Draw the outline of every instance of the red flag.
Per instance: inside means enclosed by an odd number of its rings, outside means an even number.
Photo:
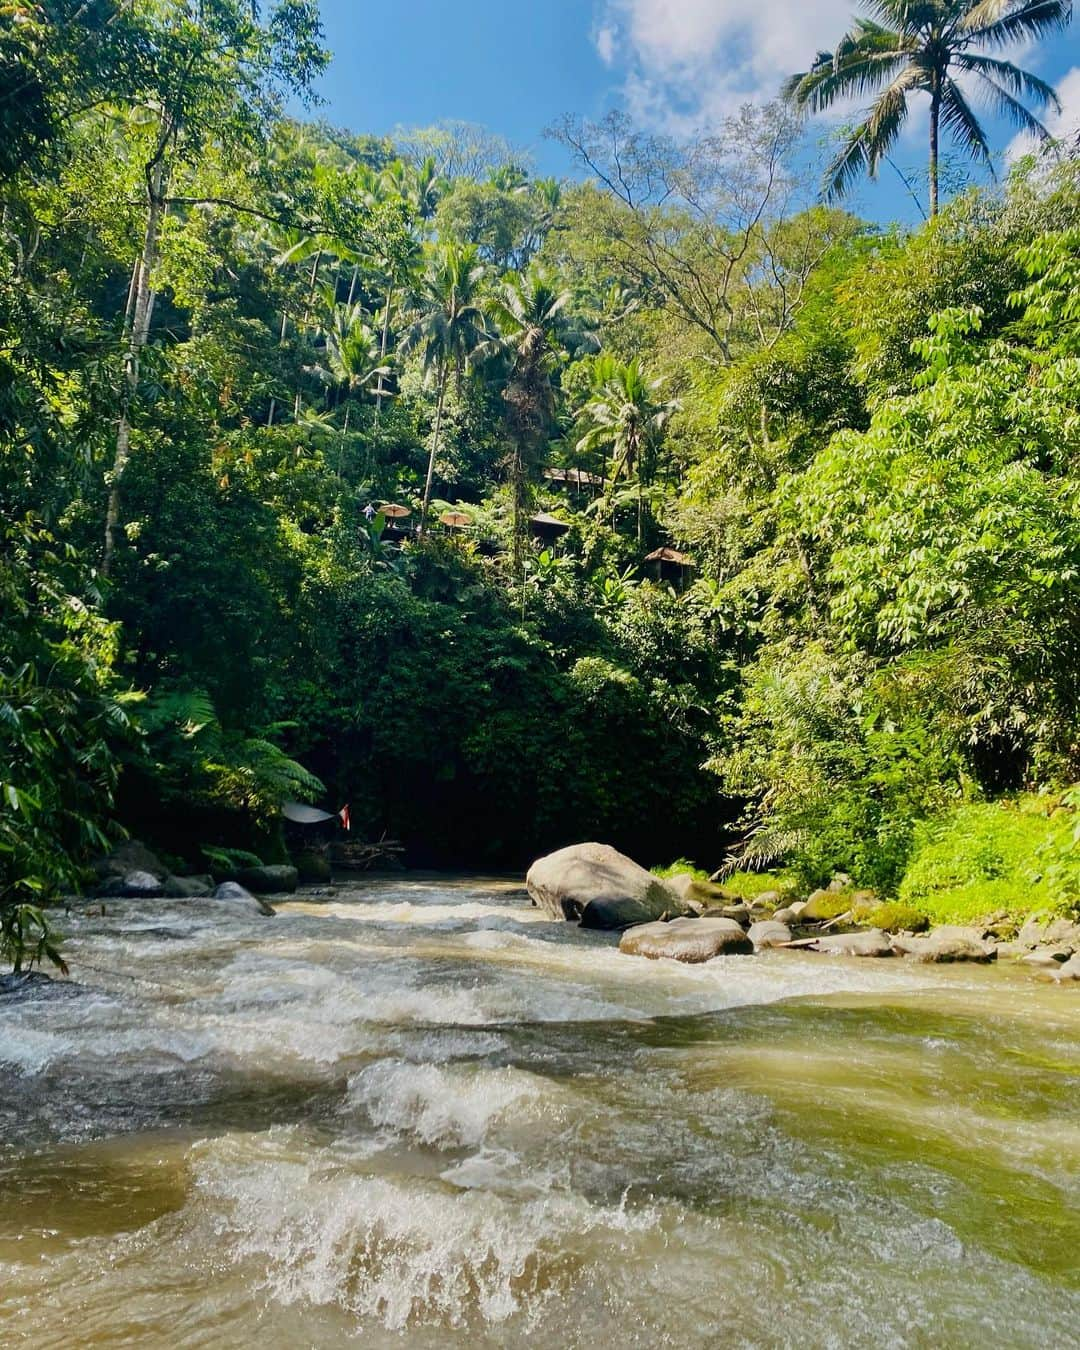
[[[343,827],[347,832],[351,830],[350,808],[347,803],[338,813],[342,823]]]

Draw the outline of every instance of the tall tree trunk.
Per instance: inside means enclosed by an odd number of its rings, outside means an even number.
[[[637,540],[639,548],[643,545],[643,485],[639,469],[637,485]]]
[[[515,578],[524,588],[524,466],[520,439],[516,439],[512,466],[512,521],[513,541],[512,564]]]
[[[279,336],[279,348],[284,347],[287,333],[287,313],[283,308]],[[266,426],[270,428],[273,424],[277,403],[276,396],[272,396],[270,404]]]
[[[447,383],[449,372],[447,364],[443,362],[440,372],[436,413],[422,505],[420,525],[420,535],[425,532],[432,487],[435,459],[439,442]]]
[[[151,287],[151,279],[157,260],[159,233],[164,210],[164,149],[169,134],[167,124],[163,118],[157,156],[147,174],[147,211],[143,247],[134,269],[126,314],[130,319],[123,391],[106,515],[102,575],[109,577],[120,520],[121,480],[130,455],[130,409],[138,388],[141,352],[147,344],[155,297]]]
[[[311,273],[308,296],[301,326],[301,336],[309,322],[314,303],[318,279],[318,271],[321,263],[322,249],[317,250],[314,260]],[[298,371],[294,403],[294,422],[298,422],[301,409],[301,395],[300,374]]]
[[[387,292],[380,343],[380,367],[385,366],[385,361],[388,344],[388,339],[393,288],[390,287]],[[374,428],[377,436],[378,431],[384,388],[383,384],[384,376],[380,369],[376,391],[376,403],[374,421]]]
[[[930,115],[929,189],[930,219],[935,218],[938,213],[939,189],[938,183],[939,173],[939,138],[941,99],[940,87],[936,79],[932,92]]]
[[[339,442],[338,473],[339,479],[343,477],[343,462],[345,446],[347,439],[349,423],[351,411],[351,401],[347,406],[342,430]]]

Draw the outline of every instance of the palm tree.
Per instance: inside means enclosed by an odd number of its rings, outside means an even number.
[[[304,373],[315,377],[325,384],[343,389],[348,396],[371,385],[376,379],[381,380],[387,369],[380,356],[378,339],[367,322],[369,316],[361,304],[341,304],[332,307],[328,321],[320,329],[325,341],[325,365],[307,365],[302,368]],[[346,403],[345,415],[339,439],[339,473],[340,477],[352,408],[351,401]]]
[[[485,273],[475,246],[448,241],[434,246],[415,301],[418,317],[406,340],[406,347],[421,349],[425,370],[434,371],[437,391],[435,416],[421,512],[420,531],[424,531],[430,502],[435,460],[439,445],[449,376],[453,371],[459,391],[472,362],[492,341],[479,296]]]
[[[969,101],[968,87],[982,97],[993,112],[1043,141],[1050,135],[1021,99],[1041,108],[1061,109],[1055,91],[1037,76],[991,53],[1067,26],[1072,16],[1072,0],[861,0],[867,17],[858,17],[833,52],[819,52],[809,71],[791,76],[782,92],[798,106],[813,112],[823,111],[838,101],[870,94],[877,95],[865,118],[847,138],[843,147],[826,171],[822,189],[828,198],[840,197],[863,170],[872,178],[897,138],[908,115],[910,95],[921,91],[930,98],[929,184],[931,217],[938,209],[939,138],[942,125],[971,157],[992,167],[986,135]]]
[[[514,572],[520,576],[522,560],[523,512],[529,463],[554,416],[555,396],[551,378],[560,365],[563,348],[560,339],[566,328],[564,310],[570,299],[570,291],[558,290],[548,274],[537,268],[522,276],[513,274],[506,278],[488,306],[499,330],[501,347],[512,363],[503,396],[508,406],[508,419],[512,436],[511,473],[513,508]]]
[[[611,356],[601,356],[595,363],[592,396],[582,411],[593,425],[578,443],[579,451],[587,452],[599,448],[612,453],[612,469],[605,507],[612,510],[617,482],[622,473],[638,472],[638,543],[643,538],[643,493],[645,465],[666,422],[679,405],[675,400],[661,400],[657,396],[662,381],[647,379],[637,358],[624,366]]]

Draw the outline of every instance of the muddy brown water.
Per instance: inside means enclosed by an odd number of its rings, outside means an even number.
[[[504,1346],[838,1347],[1080,1347],[1080,989],[1055,987],[1017,969],[938,968],[780,952],[687,966],[619,955],[613,938],[545,921],[510,883],[480,878],[402,877],[338,887],[333,900],[296,898],[268,920],[209,902],[117,902],[66,921],[74,981],[0,998],[0,1345],[193,1347]]]

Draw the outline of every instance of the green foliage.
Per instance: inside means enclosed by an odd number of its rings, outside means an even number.
[[[179,857],[280,854],[283,798],[350,800],[358,831],[402,838],[417,861],[523,863],[543,848],[601,836],[648,861],[688,854],[709,867],[741,818],[730,866],[773,867],[807,888],[841,870],[890,895],[903,877],[920,824],[962,802],[1077,776],[1078,482],[1077,170],[1067,163],[1019,172],[1003,195],[971,194],[918,233],[880,235],[843,211],[801,205],[797,118],[781,104],[747,109],[686,144],[643,133],[623,113],[557,130],[594,181],[572,185],[534,179],[513,149],[479,129],[454,124],[380,139],[284,119],[286,100],[307,98],[326,57],[311,2],[88,5],[49,0],[0,28],[0,76],[15,71],[25,98],[0,100],[0,502],[7,546],[0,558],[0,903],[22,904],[72,888],[116,820]],[[1049,840],[1043,870],[1061,896],[1075,889],[1075,851]],[[661,544],[691,555],[677,575],[643,560]],[[530,538],[537,510],[570,527],[555,540]],[[470,521],[451,534],[437,520],[451,507]]]
[[[852,905],[852,916],[855,921],[866,926],[880,929],[886,932],[923,932],[929,925],[929,919],[925,911],[916,906],[893,901]]]
[[[794,898],[800,884],[795,877],[785,872],[747,872],[737,870],[723,875],[720,883],[725,891],[742,900],[751,900],[762,894],[775,890],[787,898]]]
[[[692,861],[680,857],[670,864],[665,866],[655,866],[650,869],[653,875],[663,879],[685,874],[690,874],[696,881],[705,882],[710,881],[710,874],[706,870],[696,866]]]
[[[1043,910],[1069,911],[1075,907],[1076,895],[1048,862],[1066,855],[1072,844],[1077,820],[1072,810],[1052,807],[1045,799],[1029,798],[1018,801],[966,806],[921,826],[912,858],[898,890],[901,901],[915,906],[939,922],[984,918],[1001,909],[1018,916]]]
[[[32,971],[35,966],[47,961],[65,975],[70,973],[59,949],[60,936],[52,927],[45,913],[37,906],[24,903],[0,907],[0,961],[11,963],[14,974]]]
[[[114,676],[117,628],[101,616],[85,570],[72,547],[62,547],[49,532],[30,521],[5,531],[0,559],[0,903],[47,899],[76,885],[87,854],[105,847],[109,808],[119,775],[118,749],[132,740],[131,700]]]

